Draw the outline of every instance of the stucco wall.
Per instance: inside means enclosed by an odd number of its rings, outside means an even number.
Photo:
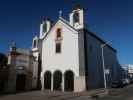
[[[105,65],[105,68],[108,69],[110,69],[110,73],[111,74],[107,75],[107,81],[109,85],[111,80],[115,80],[119,79],[120,70],[119,72],[120,68],[120,66],[118,61],[117,58],[117,53],[116,53],[111,50],[106,46],[104,49]]]
[[[88,33],[84,33],[87,35],[85,35],[85,39],[86,43],[85,41],[86,55],[85,53],[86,57],[86,66],[87,64],[86,68],[87,72],[86,70],[88,76],[87,79],[87,84],[89,89],[96,88],[100,88],[104,87],[103,78],[104,80],[103,76],[102,59],[102,52],[101,45],[104,43],[94,37]],[[108,68],[110,70],[110,74],[108,75],[106,75],[107,81],[109,86],[110,81],[111,83],[112,78],[113,78],[117,77],[117,73],[119,65],[117,60],[116,53],[115,51],[114,51],[110,48],[106,46],[104,47],[104,51],[105,67]]]
[[[79,76],[79,66],[78,49],[78,34],[72,29],[66,25],[61,21],[58,21],[56,24],[51,30],[47,36],[43,41],[42,48],[42,71],[41,76],[43,76],[45,71],[49,70],[50,71],[53,73],[54,71],[59,70],[63,73],[67,70],[72,70],[76,76]],[[59,53],[59,54],[55,52],[55,46],[56,32],[57,28],[61,28],[62,29],[62,33],[61,48],[61,53]]]

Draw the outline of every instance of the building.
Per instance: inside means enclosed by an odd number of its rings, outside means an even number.
[[[11,46],[10,51],[8,55],[8,59],[9,71],[8,82],[6,90],[7,92],[11,92],[26,91],[33,89],[37,87],[37,74],[36,70],[37,72],[38,62],[37,64],[33,55],[32,56],[32,51],[30,50],[25,49],[17,48],[15,44],[11,44],[13,45]]]
[[[8,78],[8,69],[9,67],[7,65],[7,58],[5,54],[0,53],[0,93],[3,93],[6,87],[7,82]]]
[[[133,65],[129,64],[124,64],[126,65],[122,65],[122,67],[124,71],[125,78],[129,78],[133,79]]]
[[[46,19],[41,23],[40,28],[40,35],[38,38],[36,35],[34,39],[33,37],[33,43],[32,50],[34,57],[35,55],[38,60],[38,55],[40,55],[42,68],[41,69],[41,75],[40,75],[42,86],[42,90],[50,89],[52,91],[56,90],[65,91],[72,91],[77,92],[84,91],[92,89],[103,88],[104,84],[103,63],[106,70],[106,74],[105,76],[108,88],[110,85],[111,81],[120,78],[119,74],[120,70],[120,66],[117,59],[117,52],[112,46],[108,44],[94,33],[90,32],[87,28],[85,24],[86,23],[84,19],[84,10],[80,6],[76,6],[69,15],[69,21],[65,20],[62,16],[62,12],[60,11],[58,20],[53,24],[50,19]],[[103,52],[102,51],[103,48]]]

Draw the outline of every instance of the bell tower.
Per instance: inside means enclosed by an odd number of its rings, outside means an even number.
[[[40,39],[41,39],[47,34],[51,27],[51,21],[48,17],[47,19],[44,19],[40,25]]]
[[[78,29],[83,29],[84,27],[84,10],[79,6],[81,5],[76,5],[73,10],[70,14],[69,18],[70,22],[70,25],[74,27],[74,28],[80,30]]]

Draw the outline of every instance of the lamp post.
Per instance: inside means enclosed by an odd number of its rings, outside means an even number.
[[[108,44],[106,43],[101,45],[102,55],[102,64],[104,77],[104,88],[107,89],[106,77],[105,68],[104,53],[104,49],[103,51],[104,47]]]

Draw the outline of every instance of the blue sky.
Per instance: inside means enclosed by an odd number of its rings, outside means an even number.
[[[133,44],[132,46],[133,40],[132,41],[133,35],[133,5],[132,7],[133,1],[131,0],[0,0],[0,52],[6,53],[8,52],[11,41],[15,41],[17,43],[17,47],[24,48],[29,48],[31,47],[32,39],[34,35],[39,35],[39,23],[40,25],[42,19],[46,17],[50,17],[55,22],[58,18],[58,11],[61,9],[63,12],[63,17],[64,15],[67,20],[68,16],[72,9],[73,5],[77,2],[78,2],[82,5],[81,6],[85,8],[85,20],[88,25],[90,30],[94,32],[104,39],[104,40],[109,41],[112,46],[117,49],[118,53],[118,59],[121,64],[133,64],[133,53],[132,55],[133,48]]]

